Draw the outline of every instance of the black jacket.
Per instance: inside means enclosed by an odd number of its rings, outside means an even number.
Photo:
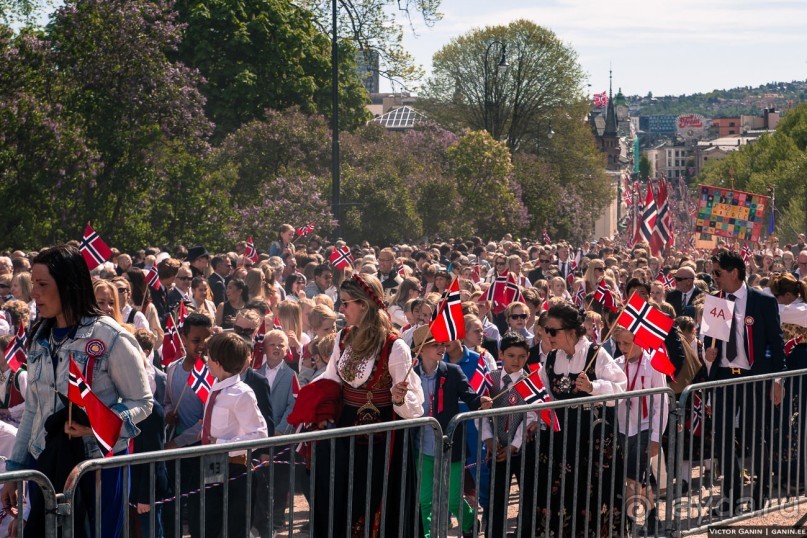
[[[694,287],[693,292],[689,299],[688,303],[686,305],[682,305],[683,297],[682,291],[674,290],[669,291],[666,295],[666,301],[672,305],[677,316],[686,315],[693,317],[695,317],[694,309],[688,309],[688,308],[702,292],[699,288]]]
[[[226,300],[226,279],[214,271],[208,278],[208,282],[213,298],[213,303],[217,306]]]
[[[255,394],[259,410],[267,424],[269,438],[274,435],[275,426],[272,419],[272,410],[270,400],[270,386],[266,377],[250,368],[247,369],[243,376],[243,381],[252,389]]]
[[[444,362],[440,361],[437,365],[434,395],[431,404],[432,415],[437,419],[441,427],[445,431],[451,419],[459,413],[459,401],[463,402],[472,410],[477,410],[481,404],[480,397],[471,387],[468,380],[459,365]],[[451,446],[452,446],[451,461],[460,461],[464,440],[462,436],[463,428],[459,427],[456,431]],[[423,374],[419,363],[414,369],[418,375]],[[441,396],[442,394],[442,408],[440,404]]]

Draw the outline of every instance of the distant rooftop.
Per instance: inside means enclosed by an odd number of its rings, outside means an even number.
[[[410,129],[423,122],[426,121],[426,116],[409,106],[401,106],[371,120],[371,122],[379,124],[390,130],[395,130]]]

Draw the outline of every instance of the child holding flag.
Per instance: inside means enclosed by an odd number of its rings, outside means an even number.
[[[240,372],[244,369],[252,354],[250,344],[233,332],[215,334],[210,340],[208,368],[215,379],[205,406],[201,435],[202,445],[227,443],[268,437],[267,424],[259,410],[254,392],[240,377]],[[212,488],[207,492],[205,516],[206,530],[216,537],[224,527],[223,514],[227,514],[226,523],[229,536],[244,536],[247,530],[245,526],[246,520],[246,479],[239,478],[229,482],[228,504],[223,507],[223,488]],[[246,471],[246,451],[230,452],[228,478],[238,477]]]
[[[460,412],[459,401],[463,401],[471,410],[491,408],[492,400],[486,395],[489,387],[489,381],[481,380],[478,392],[474,390],[460,367],[443,361],[446,344],[437,342],[428,326],[421,326],[414,333],[413,349],[420,349],[419,362],[413,369],[420,378],[424,393],[424,400],[423,404],[424,416],[436,417],[444,431],[452,418]],[[431,427],[423,427],[418,431],[416,445],[422,454],[421,483],[420,495],[421,511],[425,538],[429,538],[431,529],[432,494],[434,479],[434,460],[435,440]],[[460,518],[463,536],[471,536],[473,532],[474,516],[472,508],[462,497],[460,486],[463,464],[461,459],[462,441],[459,428],[452,444],[450,477],[449,482],[449,510]]]

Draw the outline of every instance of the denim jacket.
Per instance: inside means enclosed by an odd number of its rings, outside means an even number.
[[[11,458],[7,463],[8,470],[19,470],[30,466],[30,456],[37,460],[45,447],[45,420],[64,407],[56,392],[67,395],[69,363],[70,355],[87,378],[86,367],[90,354],[96,356],[90,386],[94,394],[122,418],[123,424],[120,437],[113,450],[118,452],[126,448],[129,439],[140,433],[135,424],[145,419],[151,412],[153,400],[140,349],[134,337],[109,317],[83,317],[73,337],[68,339],[59,349],[56,356],[58,363],[55,383],[52,352],[48,340],[50,334],[41,327],[33,337],[28,356],[28,385],[23,416],[18,430]],[[85,452],[86,457],[102,457],[101,452],[93,435],[84,436]]]

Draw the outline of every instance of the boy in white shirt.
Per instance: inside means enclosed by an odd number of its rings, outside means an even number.
[[[661,393],[650,396],[619,399],[617,413],[619,430],[623,437],[623,445],[627,453],[625,498],[637,500],[641,497],[646,510],[645,527],[650,532],[656,532],[658,525],[657,513],[651,488],[647,488],[649,460],[658,456],[660,441],[666,427],[669,410],[669,406],[666,396]],[[616,341],[623,355],[614,360],[625,371],[628,381],[627,392],[655,388],[667,388],[666,376],[654,369],[650,363],[650,354],[634,343],[634,338],[631,332],[618,326],[614,332]],[[626,507],[626,513],[636,513],[636,507]]]
[[[253,390],[241,380],[239,373],[243,370],[251,356],[251,345],[238,334],[230,332],[216,334],[210,339],[208,368],[211,374],[216,378],[205,406],[201,438],[202,444],[219,444],[268,437],[267,424],[259,410]],[[205,521],[207,531],[213,536],[219,535],[224,523],[222,514],[227,514],[227,527],[229,536],[244,536],[246,532],[246,479],[243,477],[229,482],[229,498],[227,506],[223,506],[223,487],[215,487],[207,491]],[[247,467],[246,451],[230,452],[228,478],[236,477],[246,472]]]

